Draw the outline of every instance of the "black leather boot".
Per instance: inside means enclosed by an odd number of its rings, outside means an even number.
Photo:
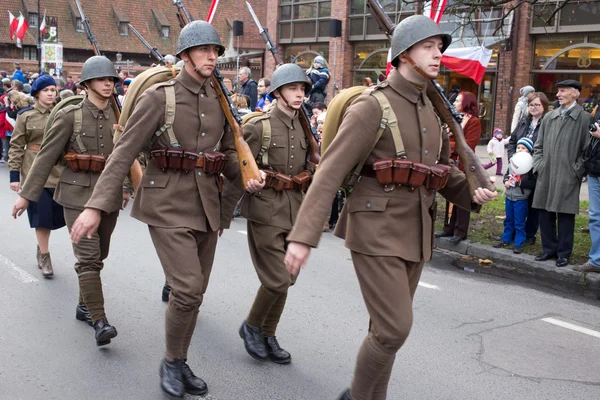
[[[258,360],[265,361],[269,358],[267,352],[263,339],[262,329],[258,328],[252,328],[244,321],[239,331],[239,336],[243,339],[246,350],[250,356]]]
[[[170,293],[171,292],[171,288],[166,282],[163,287],[162,294],[162,301],[164,302],[168,302]]]
[[[178,398],[183,398],[185,393],[182,368],[183,366],[183,360],[179,359],[170,362],[163,360],[159,372],[161,380],[161,387],[164,392],[169,395]]]
[[[199,396],[205,395],[208,391],[208,387],[204,380],[196,376],[191,369],[188,364],[184,360],[182,367],[182,372],[184,387],[186,393],[194,395]]]
[[[264,336],[264,341],[267,352],[270,359],[272,361],[279,364],[286,364],[291,362],[291,357],[290,353],[285,350],[281,348],[275,336]]]
[[[86,306],[83,302],[79,302],[76,308],[76,319],[80,321],[86,322],[89,326],[93,326],[92,321],[91,315],[88,310]]]
[[[111,343],[111,339],[117,336],[117,332],[116,328],[110,325],[106,319],[101,319],[96,321],[93,326],[95,330],[95,337],[97,346],[102,346]]]
[[[350,396],[350,389],[347,389],[339,398],[338,400],[352,400],[352,398]]]

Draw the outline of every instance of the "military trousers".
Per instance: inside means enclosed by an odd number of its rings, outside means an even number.
[[[187,359],[187,354],[196,325],[199,308],[203,301],[203,297],[208,285],[214,259],[218,236],[218,232],[203,232],[185,228],[165,228],[149,226],[150,235],[165,273],[167,283],[172,287],[165,315],[166,360],[171,361],[178,359]]]
[[[275,332],[285,305],[288,288],[296,283],[297,275],[289,274],[284,263],[284,259],[287,248],[287,237],[290,230],[249,221],[247,225],[249,249],[254,266],[261,284],[247,320],[249,326],[262,328],[265,336],[275,336]]]
[[[103,213],[98,230],[93,234],[91,240],[85,236],[81,238],[80,242],[76,244],[73,243],[73,251],[76,258],[75,269],[78,275],[80,294],[80,298],[85,304],[91,315],[93,323],[100,319],[106,318],[104,307],[104,300],[100,273],[104,265],[103,261],[107,258],[109,253],[111,236],[115,228],[119,212],[118,211],[111,213]],[[63,208],[66,224],[70,232],[75,221],[82,211],[77,209],[67,208]]]
[[[370,316],[369,332],[359,351],[353,380],[351,388],[351,396],[353,400],[386,400],[388,385],[396,354],[409,335],[413,321],[412,302],[423,269],[424,261],[410,262],[397,257],[371,256],[352,251],[351,255],[365,304]]]

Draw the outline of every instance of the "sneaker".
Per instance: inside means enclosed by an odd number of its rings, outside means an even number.
[[[600,267],[598,267],[588,262],[587,263],[573,267],[574,270],[579,272],[588,273],[592,272],[596,273],[600,273]]]
[[[502,248],[508,246],[509,244],[503,241],[499,241],[497,242],[492,246],[495,248]]]
[[[521,247],[515,246],[514,245],[513,252],[515,254],[521,254],[522,252],[522,251]]]
[[[2,164],[6,162],[4,159],[0,159],[0,163],[2,163]]]

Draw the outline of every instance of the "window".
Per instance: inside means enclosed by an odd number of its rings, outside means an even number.
[[[168,26],[161,26],[161,37],[164,38],[169,38],[169,30],[170,30]]]
[[[37,47],[35,46],[23,46],[23,59],[26,60],[36,60],[38,59],[37,54]]]
[[[37,13],[29,13],[28,16],[28,21],[29,27],[38,27],[38,18],[39,14]]]
[[[76,20],[76,31],[81,32],[85,32],[84,26],[81,18],[77,17]]]
[[[327,61],[329,58],[329,43],[321,43],[319,44],[312,44],[290,45],[286,46],[284,50],[284,62],[291,62],[295,63],[304,69],[306,69],[310,67],[314,58],[319,55],[323,56]]]
[[[280,0],[279,42],[284,43],[307,42],[329,42],[329,24],[331,13],[331,0]]]
[[[381,39],[386,39],[385,34],[380,30],[378,25],[371,16],[370,11],[366,4],[367,2],[363,0],[351,0],[350,5],[349,32],[349,36],[350,40]],[[388,16],[396,23],[415,13],[414,2],[406,2],[406,0],[381,0],[380,3]]]
[[[567,2],[556,0],[545,0],[539,2],[533,6],[531,22],[530,33],[576,32],[587,31],[595,31],[600,30],[600,0],[584,0]]]
[[[119,34],[122,36],[127,36],[129,35],[128,24],[125,22],[119,22],[118,27],[119,25]]]

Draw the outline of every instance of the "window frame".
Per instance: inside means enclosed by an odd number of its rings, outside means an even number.
[[[28,23],[30,28],[36,28],[39,26],[38,23],[39,14],[37,13],[28,13]]]
[[[129,30],[128,23],[119,21],[117,25],[118,25],[118,29],[120,37],[121,36],[129,36]]]
[[[278,27],[277,42],[281,44],[312,43],[322,43],[329,42],[329,22],[331,19],[331,10],[332,0],[280,0],[278,5],[279,9],[279,15],[281,15],[281,9],[284,7],[290,7],[290,19],[280,20],[278,22]],[[295,24],[306,23],[310,23],[314,23],[314,36],[310,37],[294,37],[294,28]],[[295,18],[294,11],[295,7],[306,5],[313,5],[313,3],[316,7],[315,17],[301,19]],[[329,16],[320,16],[321,5],[329,2]],[[281,38],[282,25],[289,26],[289,38]],[[327,24],[326,35],[321,37],[319,34],[323,24]]]

